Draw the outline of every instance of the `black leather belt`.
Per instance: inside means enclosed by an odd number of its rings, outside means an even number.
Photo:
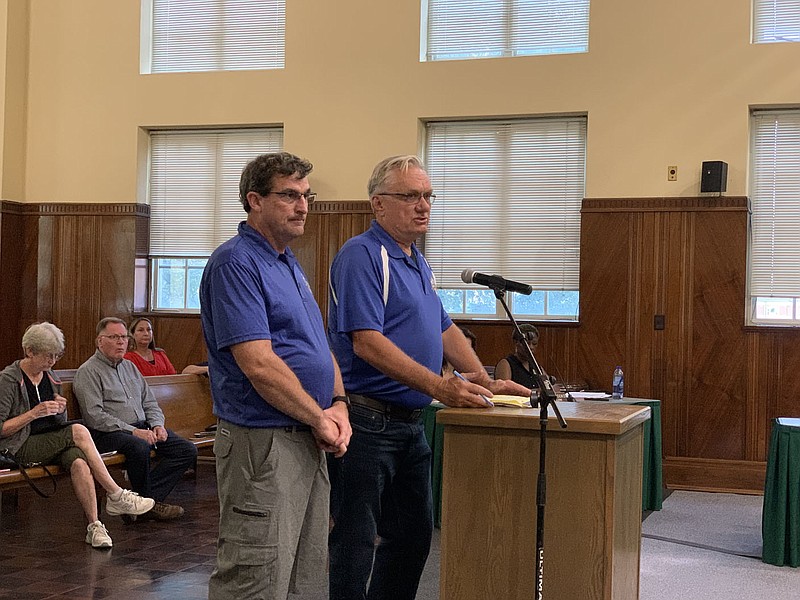
[[[297,425],[293,426],[287,426],[283,427],[284,431],[289,433],[302,432],[306,432],[311,431],[311,427],[308,425]]]
[[[383,401],[366,396],[349,393],[350,400],[353,405],[358,405],[384,414],[388,419],[405,422],[417,422],[422,414],[422,409],[416,409],[413,410],[399,405]]]

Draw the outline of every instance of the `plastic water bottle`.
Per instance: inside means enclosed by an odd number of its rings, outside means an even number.
[[[624,394],[624,375],[621,366],[616,366],[613,374],[612,389],[612,399],[622,399]]]

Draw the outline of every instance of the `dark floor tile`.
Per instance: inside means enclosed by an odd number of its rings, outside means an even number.
[[[141,600],[198,600],[206,597],[210,566],[206,563],[214,558],[219,515],[213,465],[204,464],[199,467],[197,480],[184,478],[167,500],[185,507],[185,518],[171,522],[150,521],[125,524],[117,517],[101,516],[114,542],[113,549],[102,551],[95,550],[84,542],[86,521],[69,485],[61,487],[51,499],[39,499],[29,490],[20,490],[18,507],[3,507],[0,534],[0,599],[29,600],[68,598],[72,600],[132,599]]]

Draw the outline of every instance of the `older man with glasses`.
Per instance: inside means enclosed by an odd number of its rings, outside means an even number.
[[[133,491],[156,500],[155,506],[143,516],[163,520],[178,518],[185,513],[182,507],[165,503],[165,499],[188,469],[196,463],[197,451],[193,444],[166,428],[164,415],[146,381],[134,364],[124,358],[128,345],[128,333],[124,320],[107,316],[98,323],[96,340],[97,352],[79,367],[74,378],[73,389],[84,419],[100,452],[118,451],[126,457],[126,467]],[[155,451],[158,462],[151,469],[151,451]]]
[[[431,455],[420,416],[433,397],[452,407],[488,407],[493,393],[515,393],[527,396],[530,390],[511,382],[490,380],[466,337],[445,312],[437,294],[432,271],[414,242],[426,232],[435,195],[420,159],[414,156],[396,156],[381,161],[375,168],[367,186],[375,219],[368,231],[347,241],[332,262],[328,338],[341,368],[344,384],[351,401],[350,417],[354,431],[347,455],[329,460],[332,490],[331,512],[334,524],[330,537],[330,600],[386,599],[413,600],[428,555],[433,527],[431,488]],[[439,375],[443,357],[465,375],[445,379]]]

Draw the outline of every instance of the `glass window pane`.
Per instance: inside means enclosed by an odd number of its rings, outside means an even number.
[[[547,292],[547,314],[555,316],[565,316],[577,318],[578,312],[578,307],[579,293],[576,291],[558,291],[554,292]]]
[[[492,315],[496,314],[496,299],[492,290],[476,290],[470,289],[465,291],[466,299],[466,307],[465,314],[471,314]]]
[[[535,291],[529,295],[514,294],[511,296],[512,300],[511,309],[515,315],[545,315],[545,293],[542,291]]]
[[[790,298],[759,297],[756,301],[756,319],[789,320],[794,318],[794,300]]]
[[[190,268],[188,271],[188,288],[186,296],[187,309],[200,310],[199,291],[200,283],[203,272],[203,268]]]
[[[165,266],[161,263],[157,268],[158,286],[158,295],[156,308],[167,309],[184,309],[186,277],[186,272],[182,265],[181,268]]]
[[[437,291],[446,312],[450,314],[461,314],[464,312],[463,301],[463,290],[447,289],[441,289]]]

